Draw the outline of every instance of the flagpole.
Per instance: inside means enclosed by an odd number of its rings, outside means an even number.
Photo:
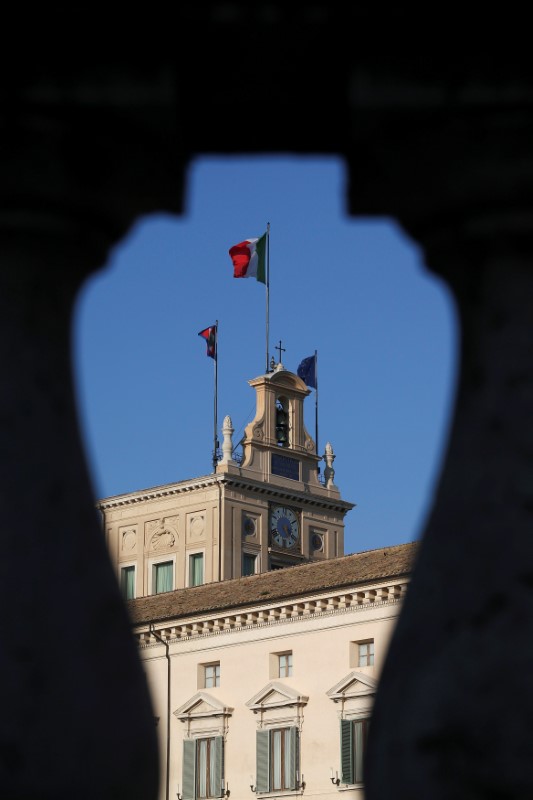
[[[218,395],[218,320],[215,321],[215,347],[214,370],[214,439],[213,462],[213,471],[216,471],[217,461],[218,442],[217,435],[217,417]]]
[[[315,350],[315,415],[315,437],[317,457],[319,455],[318,432],[318,369],[317,350]],[[317,471],[320,475],[320,467],[317,461]]]
[[[269,370],[269,293],[270,271],[270,260],[269,255],[270,247],[269,243],[270,229],[270,222],[267,223],[266,251],[266,374]]]

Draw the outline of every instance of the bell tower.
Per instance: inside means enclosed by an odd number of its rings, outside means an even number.
[[[310,391],[301,379],[278,364],[273,371],[248,382],[256,391],[256,414],[254,420],[246,427],[243,443],[243,455],[242,470],[262,481],[277,483],[278,479],[295,481],[308,485],[320,487],[318,479],[318,458],[315,443],[305,428],[304,419],[304,401]]]
[[[335,457],[330,443],[326,445],[324,479],[320,481],[318,466],[320,459],[316,451],[316,445],[304,424],[304,403],[310,392],[304,381],[279,363],[268,372],[249,381],[256,394],[256,410],[254,419],[246,426],[242,443],[243,455],[240,463],[226,456],[217,465],[217,475],[225,474],[222,534],[222,573],[224,577],[246,574],[251,564],[257,573],[305,562],[337,557],[344,554],[344,516],[354,505],[342,500],[334,479],[333,461]],[[226,442],[225,453],[231,452],[232,446]]]

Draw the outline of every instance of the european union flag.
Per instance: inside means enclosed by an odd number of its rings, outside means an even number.
[[[297,374],[306,384],[306,385],[316,389],[317,387],[316,364],[316,354],[314,355],[303,359],[297,369]]]

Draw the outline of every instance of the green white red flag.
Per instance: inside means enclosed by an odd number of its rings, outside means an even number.
[[[247,239],[233,246],[229,250],[229,254],[232,260],[234,269],[234,278],[242,278],[255,277],[257,281],[267,284],[266,273],[266,252],[267,232],[260,237]]]

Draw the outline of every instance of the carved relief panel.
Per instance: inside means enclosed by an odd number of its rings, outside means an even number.
[[[135,554],[137,551],[137,527],[127,526],[125,527],[119,528],[119,539],[120,557],[126,557]]]
[[[166,518],[150,521],[145,524],[145,547],[148,552],[170,550],[176,547],[178,540],[178,516]]]
[[[206,512],[204,510],[199,512],[193,512],[187,516],[186,537],[188,545],[204,541],[206,534]]]

